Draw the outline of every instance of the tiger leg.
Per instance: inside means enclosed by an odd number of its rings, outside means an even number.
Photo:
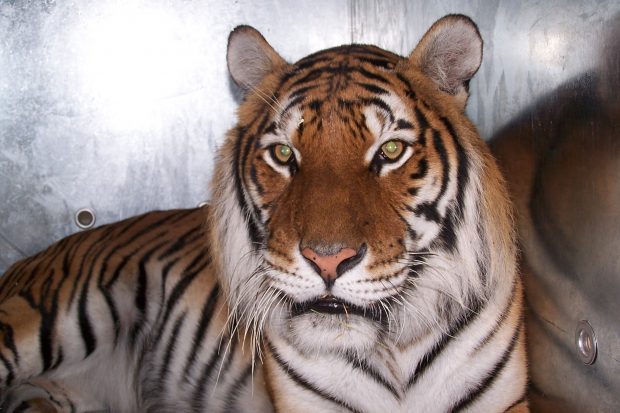
[[[86,412],[91,413],[107,411],[104,406],[89,398],[77,393],[73,387],[66,386],[60,381],[39,377],[9,388],[0,406],[0,411],[10,413],[65,413]]]

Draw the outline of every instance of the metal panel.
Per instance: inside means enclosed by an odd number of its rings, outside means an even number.
[[[233,121],[236,104],[233,87],[226,72],[225,51],[228,34],[234,26],[244,23],[256,26],[286,58],[296,59],[311,51],[349,41],[348,3],[325,0],[302,4],[274,0],[221,2],[107,0],[55,1],[2,1],[0,5],[0,213],[0,274],[13,261],[39,250],[51,242],[77,230],[73,217],[77,210],[87,207],[95,211],[97,224],[118,220],[147,210],[195,206],[208,198],[208,185],[216,147]]]
[[[214,151],[233,122],[237,96],[225,70],[226,35],[238,23],[255,25],[284,57],[293,61],[315,50],[348,42],[372,43],[407,55],[433,21],[447,13],[467,13],[477,22],[485,42],[483,66],[471,85],[471,97],[467,110],[485,138],[494,136],[494,146],[507,172],[517,206],[530,308],[528,322],[533,384],[533,407],[540,411],[620,411],[620,340],[617,320],[620,266],[615,249],[620,229],[618,179],[618,103],[616,95],[619,85],[619,1],[404,0],[218,1],[144,0],[16,1],[0,0],[0,243],[0,273],[13,262],[78,229],[72,218],[77,210],[86,206],[95,211],[98,225],[149,210],[193,206],[207,199]],[[574,331],[581,319],[588,319],[598,337],[599,355],[593,366],[582,365],[574,346]]]
[[[529,336],[529,354],[533,387],[532,402],[538,409],[548,411],[577,412],[585,411],[620,412],[620,300],[620,260],[617,247],[620,236],[620,101],[620,15],[617,10],[608,15],[597,40],[586,53],[592,57],[591,66],[534,101],[518,116],[496,134],[492,142],[494,150],[505,170],[515,201],[522,247],[528,309],[526,323]],[[579,346],[580,333],[597,343],[597,352]]]

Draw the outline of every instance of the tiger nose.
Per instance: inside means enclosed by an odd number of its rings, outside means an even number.
[[[312,266],[315,271],[322,277],[327,287],[331,286],[339,276],[349,269],[358,264],[366,253],[366,247],[364,243],[357,252],[354,248],[342,248],[337,253],[332,255],[319,253],[310,247],[306,247],[302,249],[301,253]],[[319,249],[329,251],[329,248],[323,248]]]

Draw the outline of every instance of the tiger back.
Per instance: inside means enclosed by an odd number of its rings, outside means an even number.
[[[0,386],[6,411],[188,411],[364,412],[527,411],[522,288],[517,272],[511,208],[499,170],[465,112],[469,82],[482,61],[482,41],[474,23],[463,15],[448,15],[434,24],[407,58],[372,46],[352,45],[324,50],[289,65],[253,27],[240,26],[230,34],[227,58],[231,76],[244,92],[236,127],[229,132],[218,153],[209,208],[152,213],[67,238],[35,256],[14,265],[0,282]]]

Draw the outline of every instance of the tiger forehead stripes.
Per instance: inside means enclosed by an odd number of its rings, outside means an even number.
[[[250,97],[259,108],[260,122],[249,122],[259,127],[254,131],[241,126],[239,140],[240,173],[246,187],[260,199],[259,203],[250,199],[256,220],[252,225],[263,232],[282,227],[295,231],[293,217],[277,212],[275,206],[280,205],[304,218],[304,228],[297,228],[297,234],[278,234],[283,242],[296,237],[303,231],[311,244],[319,239],[326,243],[358,244],[364,233],[393,239],[401,244],[406,236],[417,243],[417,249],[425,247],[436,234],[425,234],[424,228],[417,230],[411,225],[407,234],[392,232],[403,227],[398,220],[411,213],[421,217],[437,231],[446,212],[449,200],[458,188],[462,203],[463,185],[467,179],[467,159],[460,144],[454,137],[445,145],[439,134],[450,134],[451,125],[447,120],[439,118],[416,96],[408,79],[401,73],[394,70],[402,59],[374,47],[346,46],[325,51],[302,60],[291,70],[283,75],[277,90],[269,96],[262,90]],[[281,141],[291,146],[293,155],[287,165],[277,165],[271,156],[265,155],[266,149]],[[385,159],[375,156],[382,144],[393,140],[404,146],[397,159]],[[350,210],[372,211],[371,206],[379,204],[381,199],[394,199],[373,217],[362,213],[351,219]],[[452,223],[447,223],[441,238],[449,245],[453,244]],[[295,185],[281,199],[282,190],[299,167],[300,173],[295,178]],[[385,176],[391,170],[395,170],[387,185],[380,185],[377,176]],[[424,184],[429,173],[434,179],[430,186]],[[324,187],[314,189],[311,182],[323,183]],[[448,182],[461,182],[460,189],[453,185],[449,188]],[[429,128],[429,118],[431,123],[438,125],[438,129]],[[330,239],[336,235],[353,239]],[[412,157],[407,167],[397,169]],[[462,205],[456,205],[454,211],[462,211]],[[275,251],[277,239],[271,239]],[[253,241],[261,240],[257,232]],[[356,185],[368,190],[357,191]],[[270,110],[275,104],[282,107]],[[407,201],[414,196],[414,203]]]
[[[482,60],[482,41],[474,22],[462,15],[449,15],[434,24],[407,58],[373,46],[351,45],[320,51],[289,65],[253,27],[239,26],[229,37],[227,61],[231,76],[244,92],[236,123],[218,152],[210,205],[200,209],[154,212],[68,237],[40,253],[15,264],[0,280],[0,410],[11,412],[139,411],[144,412],[347,412],[352,413],[477,411],[482,412],[527,411],[521,280],[518,275],[510,204],[497,166],[465,113],[469,82]]]

